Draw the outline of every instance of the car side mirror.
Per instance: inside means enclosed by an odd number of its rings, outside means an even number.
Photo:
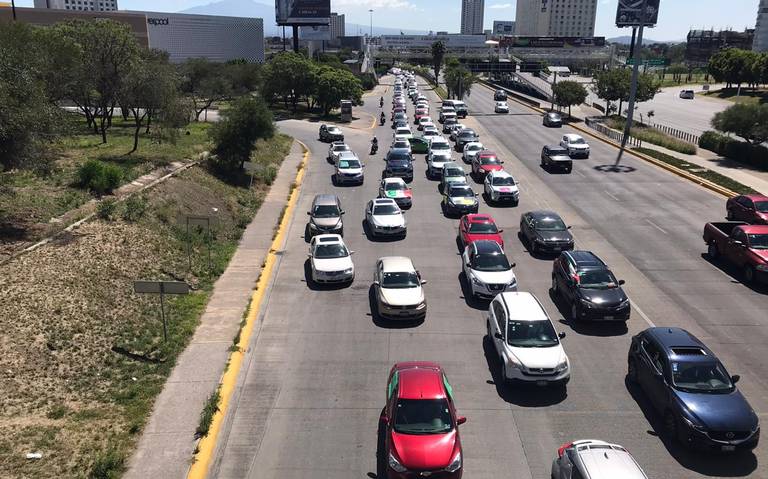
[[[355,253],[355,251],[349,251],[350,256],[351,255],[354,255]]]
[[[737,383],[740,379],[740,375],[734,375],[730,377],[733,384]]]
[[[344,209],[343,211],[342,209],[340,212],[340,215],[344,215],[345,213]]]
[[[380,282],[378,280],[374,280],[373,283],[373,285],[378,286],[380,285]]]
[[[511,263],[511,268],[515,268],[516,267],[516,263]]]
[[[307,211],[307,215],[311,215],[311,212],[309,211]]]
[[[503,339],[501,333],[497,332],[494,335],[495,338],[498,339]]]
[[[559,334],[558,332],[558,336],[560,339],[564,339],[566,337],[566,333],[564,332],[560,332]]]
[[[500,161],[500,164],[504,164],[505,162],[504,161]]]
[[[498,232],[500,234],[504,232],[504,229],[499,229]]]
[[[459,416],[457,419],[457,425],[461,425],[467,422],[467,418],[463,416]]]
[[[387,425],[389,424],[389,420],[388,417],[382,415],[381,417],[380,415],[379,421],[383,424]]]
[[[619,280],[618,283],[620,286],[626,284],[626,281],[624,280]]]
[[[570,225],[565,228],[568,230],[572,229],[572,225],[571,227]]]
[[[311,258],[312,256],[312,254],[311,253],[307,253],[307,257]]]
[[[420,280],[420,284],[423,285],[427,284],[427,281],[425,280]]]

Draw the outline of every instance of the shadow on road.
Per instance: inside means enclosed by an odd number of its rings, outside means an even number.
[[[677,440],[671,437],[665,430],[661,414],[657,413],[640,388],[625,377],[625,387],[635,401],[652,428],[647,434],[658,437],[671,456],[682,466],[690,470],[706,476],[727,477],[745,477],[753,473],[757,467],[757,457],[750,451],[743,451],[728,455],[709,453],[705,451],[693,451],[686,448]]]
[[[627,324],[623,321],[575,321],[571,319],[558,319],[559,323],[567,326],[573,331],[578,334],[586,336],[605,337],[622,336],[628,334],[628,329]],[[557,308],[562,318],[570,318],[570,306],[559,296],[549,289],[548,293],[550,298]]]
[[[768,294],[768,285],[755,282],[751,284],[744,281],[744,274],[741,270],[731,263],[719,259],[712,259],[708,253],[702,253],[701,256],[704,260],[731,278],[731,283],[742,284],[755,292],[762,294]]]
[[[565,400],[567,396],[567,388],[564,386],[548,386],[542,387],[516,382],[507,385],[502,377],[502,368],[495,349],[490,339],[486,334],[482,340],[484,353],[492,379],[487,383],[494,385],[499,396],[505,401],[509,403],[524,407],[545,407],[558,404]]]
[[[361,223],[364,234],[369,241],[374,242],[383,243],[388,242],[392,242],[402,240],[406,237],[406,234],[398,235],[377,236],[373,235],[369,225],[366,220],[362,220]]]
[[[622,165],[600,165],[593,167],[594,170],[606,173],[630,173],[636,171],[636,168],[630,166]]]
[[[470,308],[481,311],[487,311],[489,306],[489,301],[476,298],[472,294],[471,288],[463,271],[461,271],[458,276],[458,280],[462,291],[462,298]]]
[[[414,328],[419,326],[425,321],[425,316],[417,319],[395,319],[393,320],[386,318],[379,314],[375,288],[375,285],[371,284],[368,295],[369,302],[370,314],[373,322],[377,327],[385,329],[399,329]]]
[[[349,288],[353,282],[333,283],[318,283],[312,280],[311,260],[307,259],[304,263],[304,280],[310,290],[315,291],[320,291],[337,290]]]

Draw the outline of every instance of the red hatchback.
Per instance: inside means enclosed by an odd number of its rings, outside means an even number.
[[[472,173],[478,178],[484,178],[487,173],[491,171],[498,171],[503,169],[502,165],[503,161],[499,160],[497,156],[494,152],[487,150],[483,150],[474,156],[472,162]]]
[[[751,194],[749,195],[740,195],[728,199],[726,204],[727,218],[729,220],[745,221],[754,224],[768,224],[768,196],[757,194]]]
[[[411,479],[429,477],[433,479],[460,479],[462,475],[462,451],[458,428],[467,419],[456,414],[452,389],[442,369],[438,364],[430,362],[403,362],[394,365],[388,379],[386,407],[380,419],[385,429],[386,478],[391,479]]]
[[[504,243],[501,233],[504,231],[497,228],[494,220],[491,216],[483,214],[469,214],[462,217],[460,221],[459,231],[459,235],[463,248],[475,241],[480,240],[491,240],[497,242],[503,249]]]

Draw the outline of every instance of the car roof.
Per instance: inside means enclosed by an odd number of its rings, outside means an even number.
[[[514,176],[512,175],[508,172],[505,170],[493,170],[495,171],[491,171],[487,174],[494,176],[495,177],[510,177]]]
[[[498,295],[503,303],[506,305],[508,316],[511,319],[522,321],[530,321],[549,320],[549,317],[543,307],[535,296],[529,292],[505,292]]]
[[[314,236],[315,242],[317,244],[323,243],[324,244],[334,244],[339,243],[343,244],[343,240],[341,236],[337,234],[322,234]]]
[[[590,251],[578,250],[564,252],[564,254],[570,257],[576,265],[578,270],[587,270],[608,269],[606,264],[597,255]]]
[[[484,254],[488,255],[495,254],[503,254],[503,251],[500,245],[494,240],[477,240],[472,242],[473,243],[478,254]]]
[[[575,441],[573,446],[581,462],[582,467],[586,469],[587,475],[590,479],[647,479],[647,477],[631,455],[624,447],[602,441],[592,440]]]
[[[314,197],[313,204],[318,205],[336,205],[338,202],[338,196],[331,194],[319,194]]]
[[[742,225],[738,227],[747,234],[768,234],[768,225]]]
[[[490,216],[486,214],[468,214],[467,216],[466,214],[467,221],[475,223],[477,223],[494,222],[493,218]]]
[[[498,156],[494,151],[486,149],[483,150],[477,154],[477,157],[488,156]]]
[[[565,148],[559,145],[547,145],[546,148],[550,149],[548,150],[561,151],[563,152],[568,151]]]
[[[472,128],[468,128],[464,127],[459,133],[459,135],[465,135],[469,134],[476,135],[476,133]]]
[[[385,185],[390,184],[405,184],[405,182],[402,178],[396,177],[390,177],[388,178],[384,178],[384,181]]]
[[[441,368],[437,364],[423,362],[425,363],[399,363],[395,366],[398,373],[398,398],[403,399],[442,399],[446,398],[445,388],[443,381]]]
[[[644,330],[646,334],[654,338],[664,349],[669,350],[676,348],[700,348],[714,356],[704,344],[700,340],[684,329],[676,327],[655,327]]]
[[[403,256],[390,256],[386,257],[382,257],[378,260],[381,261],[384,272],[390,272],[415,271],[415,268],[410,258]],[[394,204],[394,200],[389,200],[392,201]]]
[[[450,168],[454,167],[464,169],[459,164],[453,161],[449,161],[451,162],[446,162],[443,167],[444,169],[446,168]]]
[[[376,205],[392,205],[392,204],[396,205],[396,201],[394,199],[388,198],[377,198],[373,200],[373,204]]]
[[[579,139],[583,139],[583,137],[577,134],[566,134],[562,136],[566,137],[569,140]]]
[[[738,196],[743,196],[750,199],[754,201],[768,201],[768,196],[760,194],[746,194],[744,195],[740,195]]]

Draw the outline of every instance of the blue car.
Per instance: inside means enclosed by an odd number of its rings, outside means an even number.
[[[729,452],[754,449],[758,445],[760,432],[759,420],[752,408],[736,386],[739,376],[730,376],[715,354],[697,338],[685,330],[678,328],[657,327],[648,329],[633,337],[628,356],[628,379],[642,390],[655,409],[662,415],[665,428],[670,437],[691,448],[715,452]]]

